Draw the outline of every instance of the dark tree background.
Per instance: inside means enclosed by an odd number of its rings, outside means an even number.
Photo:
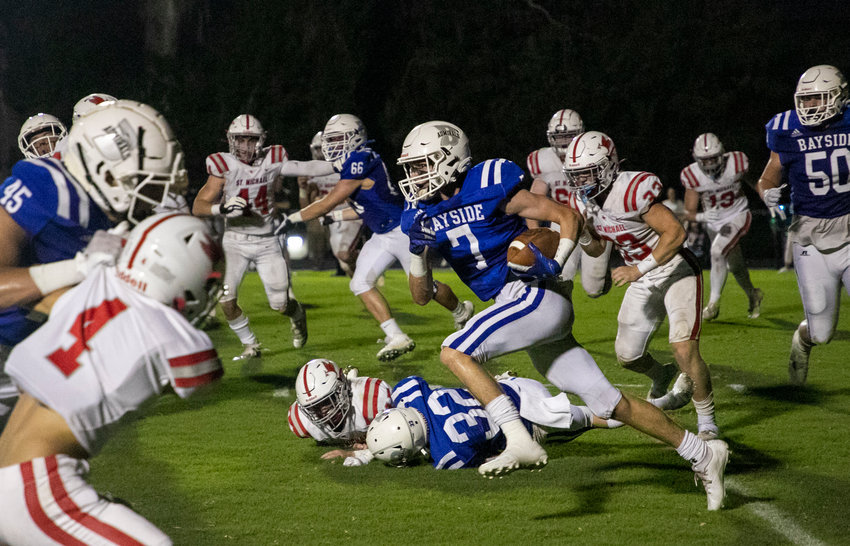
[[[205,181],[203,160],[208,153],[226,149],[225,128],[238,113],[253,113],[264,123],[272,141],[286,146],[292,158],[307,159],[309,140],[334,113],[347,112],[360,116],[396,178],[395,158],[405,135],[417,123],[437,118],[455,122],[469,134],[475,159],[503,156],[524,165],[529,151],[545,145],[545,125],[553,112],[566,106],[580,112],[589,128],[605,131],[614,139],[627,168],[655,171],[667,185],[678,187],[678,173],[690,160],[690,146],[699,132],[714,131],[729,149],[741,149],[751,157],[751,183],[767,161],[763,127],[773,114],[791,108],[795,81],[808,66],[828,62],[850,73],[850,12],[845,1],[810,0],[748,3],[735,0],[701,2],[621,0],[578,2],[552,0],[430,1],[369,0],[248,2],[195,0],[36,2],[3,0],[0,23],[0,168],[5,175],[20,155],[15,143],[21,123],[35,112],[50,112],[69,124],[74,102],[91,91],[149,102],[166,115],[184,146],[194,187]]]

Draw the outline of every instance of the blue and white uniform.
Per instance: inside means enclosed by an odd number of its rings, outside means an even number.
[[[433,387],[420,377],[410,376],[400,381],[392,391],[393,406],[416,409],[423,416],[426,423],[430,453],[434,467],[438,469],[451,469],[477,467],[490,456],[498,454],[505,446],[504,435],[479,403],[466,389]],[[499,380],[501,387],[519,410],[523,422],[530,432],[532,423],[566,430],[585,427],[587,414],[571,405],[564,392],[553,397],[542,384],[532,379],[517,377],[507,377]],[[572,417],[578,412],[582,414],[577,424]]]
[[[360,187],[349,196],[349,203],[373,234],[364,244],[357,259],[354,274],[350,282],[350,287],[354,295],[359,295],[372,289],[380,276],[398,259],[406,274],[409,272],[410,258],[408,249],[409,241],[399,228],[404,201],[403,196],[390,179],[387,169],[379,154],[367,147],[362,147],[349,153],[339,170],[341,180],[371,180],[373,184],[367,187]]]
[[[766,126],[768,148],[779,156],[783,170],[790,183],[794,219],[789,229],[789,236],[793,242],[795,267],[811,340],[817,343],[826,343],[833,337],[838,318],[840,288],[842,283],[850,294],[850,116],[846,107],[840,115],[825,123],[814,127],[801,124],[794,109],[775,115]]]
[[[109,229],[112,225],[108,218],[67,170],[59,160],[45,158],[19,161],[13,168],[12,175],[0,185],[0,205],[19,226],[26,232],[28,239],[26,247],[21,250],[19,267],[26,267],[37,264],[48,263],[69,259],[86,247],[95,231]],[[28,319],[29,310],[22,307],[13,307],[0,310],[0,345],[14,346],[37,328],[39,323]]]
[[[574,318],[572,304],[568,297],[548,287],[548,283],[519,281],[507,266],[507,249],[511,241],[526,229],[523,218],[504,212],[505,204],[519,191],[525,189],[524,172],[519,166],[505,159],[492,159],[480,163],[468,171],[458,192],[447,200],[410,204],[402,216],[402,229],[408,232],[415,221],[427,222],[436,235],[434,247],[482,301],[493,299],[494,304],[471,318],[464,328],[445,339],[442,345],[469,355],[480,363],[518,350],[527,350],[536,369],[561,389],[581,396],[595,414],[607,418],[620,398],[619,390],[610,385],[594,362],[573,338],[571,329]],[[580,351],[587,358],[570,358]],[[553,378],[549,372],[558,367],[557,377]]]

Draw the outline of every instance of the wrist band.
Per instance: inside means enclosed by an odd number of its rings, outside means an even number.
[[[571,253],[575,247],[575,243],[573,240],[565,238],[560,238],[558,246],[555,255],[553,259],[562,267]]]
[[[335,210],[331,212],[331,216],[334,222],[339,222],[343,221],[343,211],[341,210]]]
[[[42,295],[46,295],[60,288],[77,284],[86,278],[78,269],[74,259],[70,259],[51,263],[32,266],[28,269],[30,276]]]
[[[287,218],[290,222],[295,223],[303,222],[303,217],[302,219],[301,211],[298,211],[294,213],[287,216]]]
[[[637,268],[641,274],[645,274],[658,266],[658,263],[651,253],[648,257],[644,259],[637,264]]]
[[[700,213],[696,213],[695,217],[695,221],[700,222],[704,222],[705,220],[705,213],[701,212]]]
[[[422,255],[412,254],[411,252],[410,270],[410,274],[415,277],[419,278],[427,276],[428,271],[424,251]]]
[[[221,213],[220,209],[221,205],[219,204],[212,204],[211,207],[210,211],[211,215],[218,216],[216,215],[221,215]]]

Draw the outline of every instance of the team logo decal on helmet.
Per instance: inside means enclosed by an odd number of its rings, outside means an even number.
[[[399,182],[399,186],[407,201],[415,202],[434,198],[440,189],[457,181],[460,175],[468,170],[471,164],[471,157],[468,139],[463,131],[455,125],[444,121],[431,121],[414,127],[404,140],[401,154],[397,162],[405,169],[406,178]]]

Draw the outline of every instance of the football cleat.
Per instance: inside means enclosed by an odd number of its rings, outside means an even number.
[[[676,375],[678,371],[678,366],[674,363],[669,363],[662,365],[663,371],[662,377],[655,381],[653,381],[651,388],[647,396],[647,400],[664,396],[668,389],[670,383]]]
[[[505,380],[513,377],[517,377],[517,375],[514,371],[510,370],[507,370],[501,374],[494,376],[495,381]]]
[[[260,357],[261,355],[261,345],[258,343],[254,343],[250,344],[245,344],[243,347],[243,352],[239,355],[233,357],[232,361],[237,361]]]
[[[763,293],[759,288],[754,288],[752,292],[749,295],[748,318],[758,318],[760,315],[760,306],[762,302],[763,298]]]
[[[474,314],[474,304],[470,301],[466,300],[462,302],[462,308],[460,314],[453,314],[454,318],[454,322],[455,330],[462,330],[467,322]]]
[[[293,348],[301,348],[306,344],[308,336],[306,317],[306,313],[303,307],[299,302],[295,301],[296,310],[290,318]]]
[[[391,361],[408,352],[414,350],[416,343],[405,334],[398,334],[385,339],[385,345],[376,355],[378,360],[386,362],[387,361]]]
[[[648,397],[647,401],[659,408],[663,410],[676,410],[686,405],[692,398],[694,386],[693,382],[689,376],[684,373],[680,373],[672,389],[663,396],[659,398],[654,398]]]
[[[717,439],[719,435],[719,430],[715,425],[714,427],[705,429],[699,431],[697,435],[701,440],[706,441]]]
[[[729,454],[728,445],[721,440],[715,439],[705,442],[711,453],[711,458],[701,471],[697,470],[695,466],[693,468],[695,475],[695,484],[698,480],[702,482],[707,495],[707,507],[709,511],[715,511],[723,507],[726,494],[724,480],[725,469],[728,461]]]
[[[710,303],[704,308],[702,312],[702,316],[703,320],[708,321],[714,320],[719,314],[719,304],[715,302],[716,303]]]
[[[509,473],[522,468],[531,469],[540,469],[547,465],[548,459],[546,452],[538,443],[525,441],[522,446],[514,445],[510,445],[499,455],[479,466],[478,472],[483,476],[491,479],[498,476],[503,476]]]
[[[789,361],[788,370],[790,382],[794,385],[801,386],[806,383],[811,346],[806,348],[797,329],[792,337],[791,350]]]

